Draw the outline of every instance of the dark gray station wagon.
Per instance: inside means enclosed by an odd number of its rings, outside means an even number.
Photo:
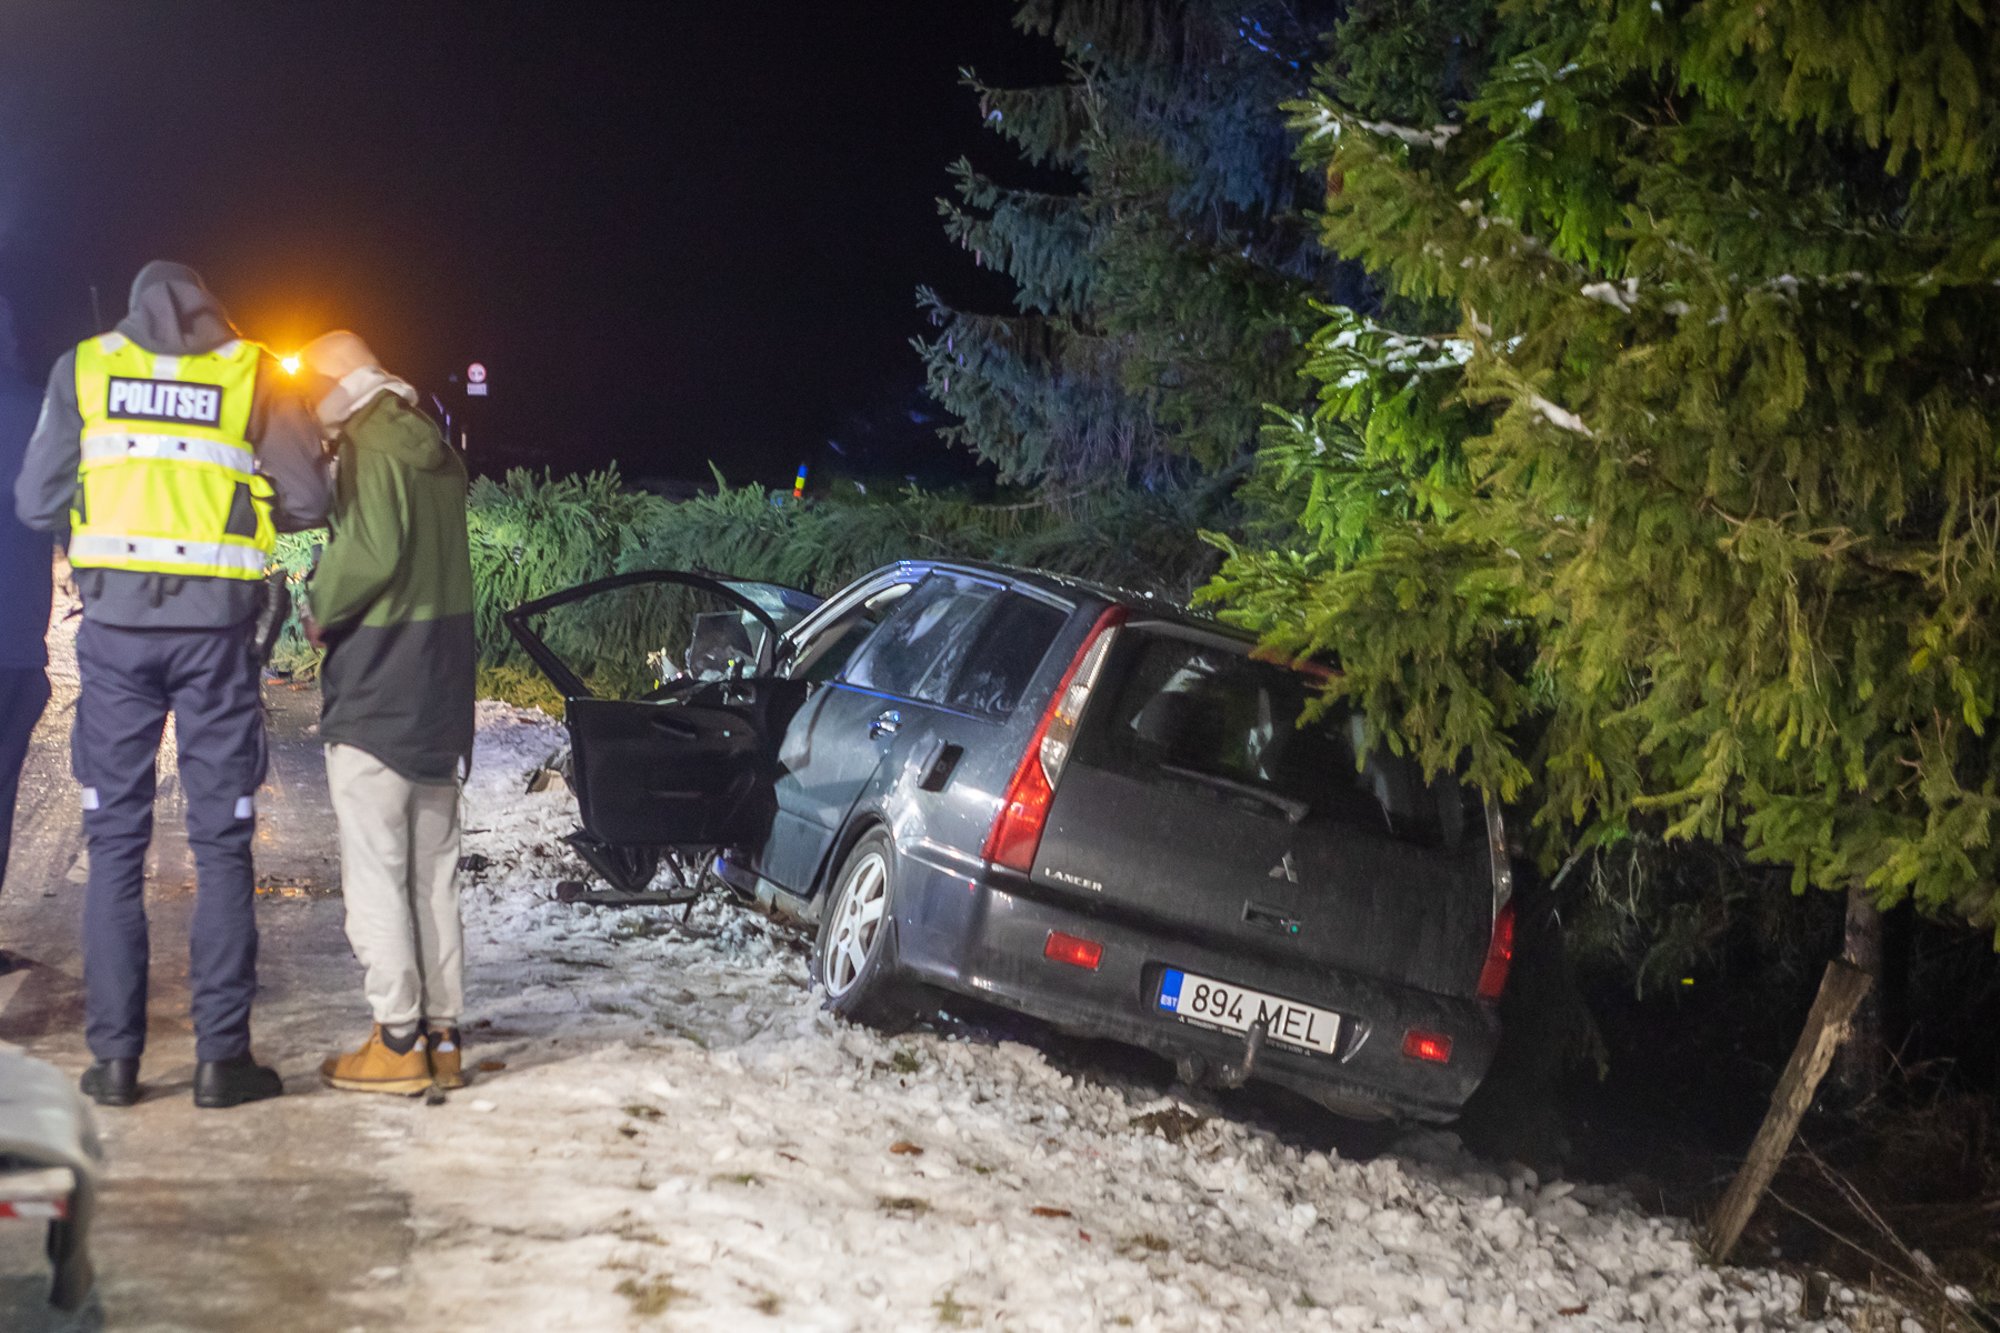
[[[976,997],[1080,1033],[1128,1042],[1173,1058],[1187,1081],[1232,1086],[1253,1078],[1287,1086],[1343,1114],[1442,1120],[1456,1115],[1491,1063],[1512,946],[1511,884],[1498,812],[1454,783],[1427,784],[1413,764],[1367,745],[1360,719],[1336,712],[1300,725],[1319,682],[1311,673],[1258,659],[1247,636],[1140,599],[1042,573],[914,560],[875,572],[824,602],[776,586],[662,571],[622,576],[518,607],[509,627],[565,694],[582,828],[574,841],[600,869],[642,886],[662,849],[705,856],[735,890],[818,924],[816,970],[831,1009],[857,1020],[892,1023],[924,1008],[926,987]],[[537,624],[559,606],[641,584],[721,608],[682,616],[686,645],[659,686],[636,698],[603,698],[553,651]]]

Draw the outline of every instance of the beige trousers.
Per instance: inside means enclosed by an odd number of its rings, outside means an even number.
[[[459,856],[459,789],[456,783],[418,783],[405,778],[364,750],[337,743],[326,748],[329,783],[339,830],[347,937],[365,972],[364,987],[375,1021],[386,1026],[408,1026],[423,1018],[436,1026],[456,1025],[463,1010],[463,942],[455,877]]]

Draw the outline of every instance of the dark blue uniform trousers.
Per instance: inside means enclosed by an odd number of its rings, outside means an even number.
[[[220,630],[133,630],[84,621],[77,640],[80,690],[72,747],[74,773],[82,787],[90,867],[83,920],[88,1045],[96,1059],[138,1058],[145,1044],[149,949],[144,900],[145,861],[152,833],[156,761],[166,715],[174,715],[187,829],[199,879],[188,951],[197,1060],[224,1060],[248,1053],[257,946],[252,855],[254,796],[265,775],[267,756],[258,667],[252,656],[249,626]]]
[[[11,836],[17,800],[19,779],[29,752],[32,735],[50,697],[50,684],[45,670],[38,668],[0,668],[0,880],[4,877],[11,850]]]

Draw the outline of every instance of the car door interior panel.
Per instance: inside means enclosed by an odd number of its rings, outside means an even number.
[[[760,795],[768,805],[771,765],[754,707],[668,701],[627,701],[584,698],[569,701],[567,715],[572,745],[572,774],[584,832],[597,840],[613,844],[710,846],[728,842],[758,826]]]
[[[775,746],[804,692],[804,685],[771,676],[780,634],[816,609],[819,600],[796,590],[680,571],[637,571],[603,579],[526,603],[507,613],[505,623],[521,647],[565,697],[565,720],[571,744],[570,779],[579,803],[582,842],[616,847],[693,849],[755,842],[769,830]],[[552,645],[543,628],[551,612],[629,590],[664,594],[658,602],[658,683],[639,697],[607,697]]]

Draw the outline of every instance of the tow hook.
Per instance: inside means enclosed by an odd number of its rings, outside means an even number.
[[[1257,1059],[1263,1047],[1266,1036],[1267,1023],[1261,1019],[1250,1029],[1243,1056],[1239,1065],[1222,1065],[1217,1071],[1215,1079],[1216,1086],[1232,1089],[1242,1087],[1253,1075]]]

